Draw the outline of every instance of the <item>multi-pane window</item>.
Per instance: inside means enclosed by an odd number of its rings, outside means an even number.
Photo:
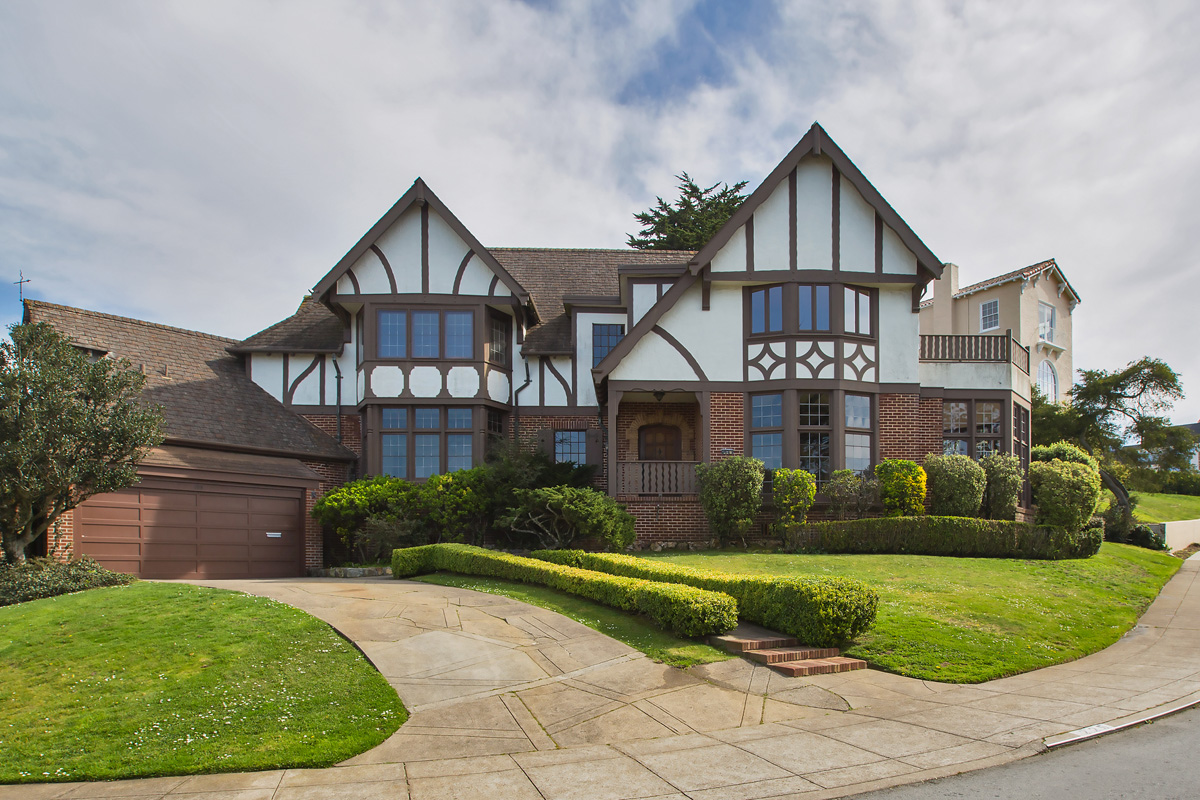
[[[377,313],[376,356],[382,359],[428,358],[469,359],[474,357],[474,311],[407,311],[381,308]]]
[[[844,458],[845,468],[862,474],[871,468],[872,457],[872,430],[871,396],[846,394],[845,398],[844,419],[845,425]]]
[[[870,294],[868,290],[847,286],[844,290],[844,328],[846,333],[871,336],[871,309]]]
[[[564,463],[571,462],[582,465],[587,462],[586,441],[587,432],[583,430],[555,430],[554,435],[554,458],[556,463]]]
[[[385,408],[382,412],[382,420],[381,451],[382,457],[381,474],[388,476],[402,478],[408,477],[408,434],[396,431],[406,431],[408,427],[408,410],[404,408]]]
[[[381,409],[381,461],[380,470],[382,474],[401,478],[424,479],[437,474],[470,468],[473,462],[473,409],[460,407],[443,408],[433,407],[388,407]]]
[[[593,367],[597,366],[620,341],[624,337],[625,329],[624,324],[603,324],[597,323],[592,325],[592,345]]]
[[[1055,333],[1056,311],[1054,306],[1043,302],[1039,302],[1039,327],[1038,331],[1039,339],[1051,343],[1055,343]]]
[[[999,329],[999,303],[997,299],[987,301],[983,302],[980,306],[980,331],[983,332]]]
[[[763,462],[766,469],[771,470],[782,467],[783,447],[783,396],[779,394],[751,396],[751,455]]]
[[[751,316],[751,333],[756,334],[778,332],[783,332],[783,286],[774,286],[753,291],[750,296]]]
[[[503,366],[507,366],[509,362],[510,322],[508,317],[493,313],[489,318],[489,333],[487,358],[490,362]]]
[[[504,420],[504,416],[502,412],[493,408],[487,408],[487,431],[489,436],[498,437],[502,437],[505,431]]]
[[[1038,367],[1037,378],[1037,385],[1039,389],[1048,401],[1054,402],[1058,402],[1058,380],[1056,372],[1053,366],[1049,360],[1043,360]]]
[[[798,285],[798,326],[800,331],[830,331],[830,287],[826,285]]]
[[[822,392],[800,392],[798,397],[799,409],[798,461],[796,466],[813,474],[819,484],[826,482],[831,475],[831,394]]]
[[[446,435],[447,463],[447,471],[451,472],[462,469],[469,469],[472,465],[472,450],[473,438],[470,432],[472,425],[472,408],[450,408],[446,410],[448,431]]]
[[[963,455],[981,459],[992,453],[1002,452],[1003,430],[1003,404],[998,401],[974,400],[948,400],[943,402],[943,453],[949,455]]]
[[[968,455],[968,439],[969,431],[968,401],[943,401],[943,453],[947,455]]]

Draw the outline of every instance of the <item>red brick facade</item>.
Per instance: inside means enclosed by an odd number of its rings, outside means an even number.
[[[362,452],[361,417],[358,413],[344,413],[341,417],[342,444],[361,458]],[[331,414],[308,414],[303,417],[329,436],[336,439],[338,435],[338,416]]]
[[[880,459],[896,458],[907,459],[921,463],[927,455],[942,453],[942,400],[938,398],[923,398],[915,394],[880,394],[879,399],[879,445]]]
[[[305,461],[304,465],[319,475],[321,479],[318,490],[305,490],[304,509],[304,561],[306,569],[321,569],[324,565],[324,556],[325,548],[323,527],[311,516],[312,509],[318,499],[328,492],[346,483],[350,476],[351,465],[343,462]]]
[[[516,422],[518,447],[529,452],[538,448],[539,433],[547,429],[564,431],[573,430],[592,430],[601,428],[599,414],[575,415],[527,415],[521,414]],[[593,485],[601,491],[607,491],[607,459],[602,457],[595,473]],[[509,431],[514,426],[510,422]]]
[[[727,392],[713,392],[710,396],[710,461],[719,461],[731,455],[743,455],[745,448],[745,401],[743,393]]]
[[[614,437],[617,449],[617,460],[622,462],[639,460],[639,429],[645,425],[662,424],[679,427],[681,435],[681,461],[701,461],[697,456],[701,447],[700,410],[698,404],[686,403],[622,402],[618,410],[616,433]]]

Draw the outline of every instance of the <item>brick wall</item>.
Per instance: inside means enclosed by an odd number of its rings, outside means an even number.
[[[599,416],[595,414],[583,415],[528,415],[522,414],[519,418],[516,440],[519,447],[525,451],[534,451],[538,446],[538,436],[540,431],[548,429],[557,430],[588,430],[601,428]],[[592,484],[601,491],[607,491],[607,450],[604,450]],[[507,430],[512,431],[511,414]]]
[[[699,461],[698,455],[701,439],[699,427],[700,411],[698,404],[682,403],[622,402],[618,410],[615,440],[618,461],[635,461],[639,459],[639,431],[644,425],[661,424],[676,426],[681,430],[681,461]]]
[[[907,459],[922,463],[926,455],[942,453],[942,400],[938,398],[923,398],[915,394],[880,394],[879,399],[879,447],[881,459],[894,458]]]
[[[305,492],[304,509],[305,516],[304,529],[304,557],[305,567],[309,569],[318,569],[324,567],[324,554],[325,550],[324,533],[322,527],[310,514],[317,500],[329,491],[346,483],[349,478],[351,465],[344,462],[318,461],[304,461],[303,464],[318,474],[321,479],[319,487],[316,491],[309,490]]]
[[[722,454],[723,450],[733,450],[732,455],[743,455],[745,439],[744,422],[744,397],[743,393],[725,392],[713,392],[710,396],[710,460],[715,462],[729,456]]]
[[[46,533],[46,557],[62,562],[70,561],[74,557],[73,544],[73,519],[74,511],[71,510],[60,516]]]
[[[640,549],[667,542],[703,545],[713,539],[698,499],[694,497],[648,497],[626,496],[617,498],[635,518],[636,539],[634,547]]]
[[[361,458],[362,450],[361,416],[356,413],[344,413],[341,418],[342,432],[342,444]],[[337,439],[338,417],[334,414],[308,414],[302,416],[315,426],[331,437]]]

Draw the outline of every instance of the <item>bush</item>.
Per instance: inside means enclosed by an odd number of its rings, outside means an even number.
[[[1030,462],[1048,462],[1056,460],[1086,465],[1094,471],[1099,472],[1099,463],[1097,459],[1078,446],[1066,441],[1061,441],[1048,445],[1039,445],[1032,448],[1030,454]]]
[[[619,609],[645,614],[662,627],[683,636],[694,637],[726,632],[737,625],[737,602],[729,595],[693,587],[611,575],[459,544],[436,544],[394,551],[392,562],[393,576],[399,578],[436,571],[446,571],[469,575],[479,575],[545,586]]]
[[[634,517],[611,498],[595,489],[563,487],[552,487],[530,490],[518,490],[514,493],[516,505],[496,521],[498,525],[508,529],[519,544],[545,548],[559,548],[571,546],[580,540],[593,540],[602,544],[607,549],[623,550],[633,542],[635,537]]]
[[[1024,482],[1024,471],[1017,456],[1000,453],[992,453],[981,460],[980,465],[984,471],[986,479],[984,495],[981,509],[985,518],[996,520],[1015,520],[1017,508],[1019,504]]]
[[[483,466],[430,476],[418,489],[421,520],[427,529],[428,538],[435,542],[465,542],[478,545],[497,510],[495,506],[501,500],[488,469]]]
[[[1013,558],[1047,560],[1090,557],[1098,551],[1103,539],[1102,528],[1073,532],[1058,528],[1010,521],[927,515],[920,517],[898,517],[838,522],[811,523],[801,528],[794,539],[785,544],[789,551],[862,554],[899,554],[964,557]]]
[[[924,501],[926,490],[926,475],[924,470],[913,461],[898,459],[886,459],[875,467],[875,472],[878,479],[885,516],[908,516],[924,514]]]
[[[816,492],[816,481],[812,474],[803,470],[782,468],[774,470],[772,478],[772,490],[773,502],[777,517],[774,524],[777,532],[783,535],[806,521],[808,511],[813,504]]]
[[[878,593],[860,581],[838,577],[821,577],[787,578],[733,574],[663,563],[621,554],[595,554],[566,550],[533,552],[533,557],[556,563],[632,578],[677,583],[726,594],[736,598],[739,617],[798,638],[808,644],[820,647],[838,646],[868,630],[874,621],[878,603]]]
[[[404,479],[378,476],[349,482],[327,493],[314,504],[311,514],[322,525],[332,528],[343,542],[355,548],[362,563],[368,563],[386,558],[390,550],[381,535],[389,524],[394,525],[403,520],[419,519],[423,516],[416,510],[420,500],[420,488]],[[369,535],[361,536],[364,525],[375,516],[383,520]]]
[[[133,576],[108,570],[90,558],[84,557],[74,561],[63,563],[44,558],[27,559],[24,563],[0,564],[0,606],[4,606],[107,586],[128,585],[134,580]]]
[[[1121,543],[1127,543],[1131,535],[1136,522],[1133,513],[1138,503],[1137,495],[1130,495],[1129,500],[1129,508],[1127,509],[1117,502],[1115,498],[1111,498],[1101,516],[1103,523],[1106,540]]]
[[[1128,539],[1128,544],[1157,551],[1165,551],[1169,549],[1166,543],[1164,526],[1140,523],[1133,526]]]
[[[832,472],[831,479],[825,484],[824,492],[829,499],[829,512],[835,519],[858,519],[867,516],[879,502],[879,484],[876,479],[849,469],[843,469]]]
[[[1163,479],[1163,492],[1173,494],[1196,496],[1200,496],[1200,473],[1188,471],[1190,472],[1168,472]]]
[[[1101,493],[1101,482],[1098,471],[1082,463],[1057,460],[1046,462],[1035,462],[1030,465],[1030,475],[1034,502],[1037,506],[1036,523],[1065,528],[1071,531],[1079,531],[1093,514]]]
[[[986,485],[986,474],[978,463],[964,455],[931,455],[925,458],[924,467],[927,476],[932,514],[942,516],[973,517],[978,514],[983,498]]]
[[[734,456],[713,464],[699,464],[695,467],[698,479],[700,501],[709,524],[722,547],[737,539],[743,540],[762,504],[764,469],[762,461],[742,456]]]

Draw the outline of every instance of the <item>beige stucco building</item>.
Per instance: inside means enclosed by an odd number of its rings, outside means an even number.
[[[1068,400],[1073,379],[1072,338],[1072,313],[1080,299],[1054,260],[1051,259],[962,288],[958,286],[958,265],[946,264],[941,278],[933,283],[933,298],[922,303],[919,314],[920,333],[951,335],[1001,334],[1011,330],[1013,339],[1030,349],[1030,375],[1047,398],[1060,402]]]

